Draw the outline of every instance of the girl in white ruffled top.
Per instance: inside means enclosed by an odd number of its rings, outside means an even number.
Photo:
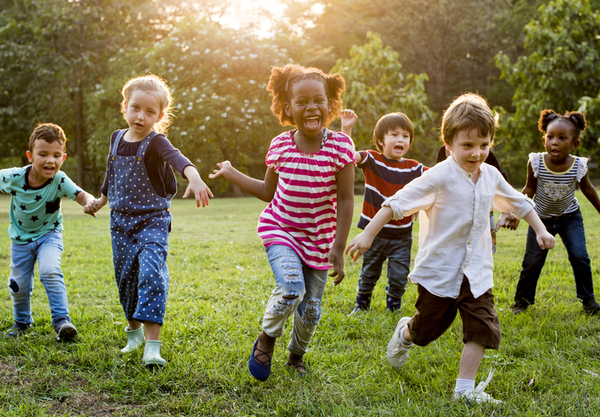
[[[559,234],[567,251],[573,269],[576,286],[576,296],[582,301],[584,313],[595,314],[600,313],[600,305],[595,301],[591,265],[587,251],[582,217],[578,202],[574,194],[577,186],[596,209],[600,213],[600,199],[588,176],[587,159],[569,154],[580,144],[580,135],[585,129],[587,124],[584,114],[579,112],[567,112],[563,115],[557,114],[553,109],[542,110],[538,124],[539,130],[544,133],[543,140],[546,152],[530,154],[527,169],[527,182],[523,192],[536,202],[535,210],[548,230],[553,236]],[[536,241],[536,235],[531,226],[528,231],[526,250],[516,291],[513,313],[518,314],[523,312],[534,303],[537,283],[547,255],[548,251],[540,248]]]

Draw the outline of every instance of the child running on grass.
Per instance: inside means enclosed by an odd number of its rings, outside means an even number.
[[[484,163],[494,139],[497,121],[484,98],[474,94],[466,94],[456,98],[444,114],[441,128],[442,138],[451,151],[451,157],[435,166],[384,202],[383,206],[364,231],[351,241],[346,250],[355,260],[368,249],[379,231],[390,219],[408,216],[421,210],[419,251],[409,279],[419,285],[415,316],[401,318],[388,345],[387,357],[391,367],[400,368],[406,363],[413,343],[423,347],[439,337],[451,326],[458,310],[463,322],[463,339],[465,343],[461,358],[454,396],[480,402],[499,402],[483,391],[492,376],[475,388],[475,378],[486,348],[498,349],[501,337],[498,315],[494,308],[492,243],[489,228],[489,209],[512,213],[530,223],[537,234],[537,241],[541,248],[550,250],[554,245],[554,238],[547,231],[533,208],[533,202],[508,184],[497,169]]]
[[[307,371],[303,359],[321,317],[321,303],[327,279],[327,270],[331,267],[336,286],[344,277],[343,253],[351,224],[353,211],[354,147],[352,140],[344,134],[327,130],[329,123],[340,114],[342,107],[341,93],[346,89],[344,79],[338,74],[324,74],[321,70],[288,64],[284,68],[273,66],[267,88],[273,96],[271,109],[283,126],[292,125],[294,129],[281,134],[273,139],[266,157],[267,169],[264,180],[256,180],[241,173],[225,161],[217,164],[219,169],[208,177],[212,179],[223,177],[255,197],[269,203],[259,218],[258,233],[263,241],[275,280],[276,286],[267,304],[262,323],[262,330],[252,348],[249,361],[249,371],[254,378],[264,382],[269,377],[276,338],[283,336],[285,321],[293,314],[293,321],[286,368],[303,376]]]
[[[591,265],[586,246],[584,226],[580,208],[574,192],[578,185],[582,192],[595,208],[600,213],[600,200],[596,190],[589,180],[587,164],[587,158],[582,158],[569,154],[580,144],[580,135],[585,129],[587,124],[584,114],[577,112],[567,112],[563,116],[551,110],[543,110],[538,121],[539,130],[544,133],[543,140],[546,152],[529,154],[529,161],[527,167],[527,182],[522,192],[536,202],[535,210],[548,230],[553,236],[559,234],[567,251],[569,260],[573,269],[576,286],[576,295],[581,300],[584,312],[588,314],[600,314],[600,305],[595,301]],[[548,252],[535,244],[535,233],[530,227],[528,231],[526,249],[514,299],[513,314],[521,314],[535,302],[536,286]]]
[[[365,180],[364,200],[358,227],[363,230],[378,212],[383,202],[414,179],[422,175],[427,168],[417,161],[404,158],[414,140],[414,125],[404,113],[396,112],[382,116],[375,125],[373,136],[373,144],[377,150],[371,150],[355,152],[357,166],[364,170]],[[412,241],[412,215],[401,219],[392,219],[385,225],[374,239],[372,245],[363,255],[363,262],[358,282],[357,296],[353,313],[370,308],[372,293],[381,274],[384,260],[388,259],[386,298],[387,311],[398,311],[401,307],[401,301],[405,291],[409,271]],[[355,112],[347,109],[342,111],[342,132],[351,137],[351,131],[358,118]]]
[[[146,338],[143,360],[145,366],[165,366],[167,361],[160,356],[161,343],[159,339],[165,313],[169,282],[167,263],[169,233],[171,229],[171,214],[169,210],[172,198],[176,193],[176,181],[171,166],[190,182],[182,198],[194,194],[198,207],[208,205],[211,191],[201,179],[194,165],[177,150],[164,135],[169,124],[172,99],[169,89],[164,80],[154,75],[147,75],[129,80],[122,89],[123,100],[121,109],[129,128],[112,132],[106,175],[101,191],[103,196],[84,207],[87,212],[95,213],[108,203],[111,209],[111,232],[114,268],[120,301],[128,323],[125,331],[129,342],[121,351],[127,353],[144,344],[144,329]]]
[[[11,193],[9,235],[11,239],[11,260],[8,287],[12,298],[14,321],[6,336],[17,337],[27,330],[33,322],[31,307],[31,295],[33,290],[35,265],[37,260],[39,271],[39,278],[46,291],[50,308],[54,330],[57,334],[57,340],[70,340],[78,334],[76,328],[71,322],[68,306],[66,286],[60,264],[63,247],[62,227],[62,215],[60,209],[60,202],[63,197],[68,197],[83,206],[93,200],[93,196],[83,191],[68,178],[60,169],[67,156],[65,152],[67,139],[61,127],[51,123],[42,123],[35,128],[29,139],[29,149],[26,153],[31,165],[25,167],[0,170],[0,192]]]

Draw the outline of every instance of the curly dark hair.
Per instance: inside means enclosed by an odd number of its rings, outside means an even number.
[[[551,109],[545,109],[540,112],[540,117],[538,121],[538,128],[541,132],[546,133],[548,127],[551,122],[559,119],[568,121],[574,127],[574,134],[573,139],[578,140],[581,133],[587,128],[587,122],[584,114],[576,111],[572,112],[567,111],[564,115],[559,114]]]
[[[67,139],[65,134],[62,128],[56,124],[50,123],[39,123],[36,127],[30,136],[29,141],[29,151],[33,152],[34,144],[36,140],[43,140],[49,143],[57,142],[63,146],[63,153],[66,149],[66,145]]]
[[[266,89],[271,92],[273,96],[271,110],[275,116],[277,116],[282,126],[296,126],[292,117],[286,114],[285,109],[285,103],[289,103],[291,87],[300,80],[305,79],[315,79],[323,82],[329,99],[332,106],[325,123],[327,126],[333,120],[340,116],[343,105],[341,97],[341,93],[345,90],[345,79],[339,74],[326,74],[321,70],[317,68],[311,67],[306,68],[298,65],[288,64],[283,67],[272,67],[268,84]]]

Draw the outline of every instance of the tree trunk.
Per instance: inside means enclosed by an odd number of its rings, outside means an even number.
[[[85,170],[84,147],[84,125],[83,104],[84,100],[80,81],[75,94],[75,125],[76,143],[77,165],[77,183],[81,188],[85,189],[85,176],[84,174]]]

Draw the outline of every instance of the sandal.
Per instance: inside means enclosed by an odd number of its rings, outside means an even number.
[[[250,372],[253,377],[258,380],[263,382],[267,380],[270,374],[271,370],[271,361],[273,350],[266,352],[261,350],[257,348],[258,338],[257,338],[253,346],[250,358],[248,363]],[[265,360],[259,359],[264,356],[266,358]],[[257,356],[254,352],[258,352]]]
[[[288,360],[285,365],[289,373],[293,375],[297,375],[301,377],[308,375],[308,372],[306,367],[304,363],[290,363]]]

